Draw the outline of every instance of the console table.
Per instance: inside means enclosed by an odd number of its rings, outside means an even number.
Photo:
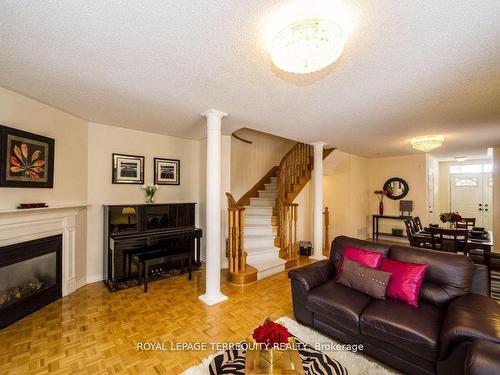
[[[411,216],[402,216],[380,215],[372,215],[372,236],[373,240],[378,240],[379,236],[380,235],[393,236],[393,234],[391,233],[380,233],[379,230],[379,220],[382,219],[396,220],[403,221],[407,219],[412,218]],[[407,237],[403,235],[402,237]]]

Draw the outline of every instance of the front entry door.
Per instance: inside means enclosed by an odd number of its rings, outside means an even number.
[[[492,201],[493,191],[492,193],[493,188],[492,173],[485,173],[483,180],[483,211],[482,209],[483,215],[483,225],[487,230],[492,230],[493,226],[493,210]]]
[[[491,215],[491,201],[492,189],[489,185],[488,177],[492,178],[490,173],[464,173],[462,174],[450,174],[451,211],[459,213],[462,217],[471,218],[476,218],[476,226],[483,227],[490,231],[492,224]]]

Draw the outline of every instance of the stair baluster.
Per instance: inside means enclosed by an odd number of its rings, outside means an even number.
[[[228,227],[229,225],[228,242],[229,272],[233,274],[244,273],[246,272],[246,254],[244,250],[243,232],[244,224],[244,216],[245,208],[237,205],[237,204],[233,197],[230,193],[226,193],[228,200]]]

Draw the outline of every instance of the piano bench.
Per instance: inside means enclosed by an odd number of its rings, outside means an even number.
[[[191,265],[192,261],[192,257],[191,253],[168,254],[167,252],[163,251],[159,251],[151,253],[142,253],[134,255],[134,259],[135,259],[138,265],[138,284],[141,285],[141,281],[144,276],[144,291],[146,294],[148,287],[149,268],[152,266],[162,265],[174,261],[181,261],[181,275],[183,274],[184,266],[184,262],[187,261],[188,265],[189,281],[192,277],[192,270]]]

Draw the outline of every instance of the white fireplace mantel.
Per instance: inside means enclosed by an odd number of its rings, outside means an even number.
[[[76,217],[79,211],[87,206],[84,204],[76,205],[54,206],[53,207],[30,209],[12,209],[0,210],[0,247],[41,238],[55,235],[62,234],[62,292],[63,296],[71,293],[77,289],[76,275],[75,270],[75,251]]]

